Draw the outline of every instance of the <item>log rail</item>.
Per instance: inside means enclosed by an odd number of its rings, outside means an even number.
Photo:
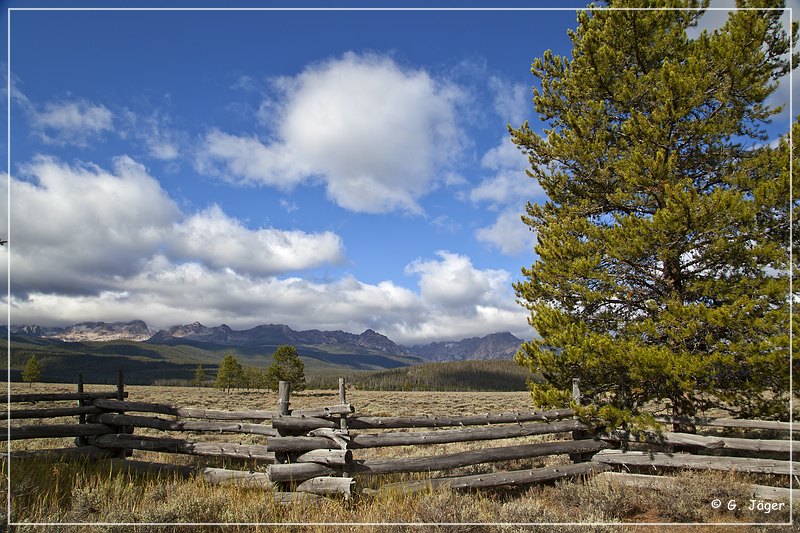
[[[77,416],[79,424],[21,425],[10,422],[9,440],[76,437],[77,448],[13,452],[11,457],[21,460],[51,457],[79,457],[106,462],[114,468],[144,474],[170,473],[184,477],[196,476],[212,483],[237,483],[271,489],[277,501],[285,502],[298,500],[290,494],[303,494],[312,499],[321,495],[351,496],[356,478],[411,472],[445,472],[445,477],[385,485],[378,490],[364,489],[363,494],[396,490],[413,491],[445,487],[455,490],[487,487],[517,486],[606,472],[611,478],[644,483],[639,477],[613,477],[615,469],[710,469],[773,475],[800,476],[800,469],[792,463],[792,440],[719,437],[715,436],[665,432],[632,434],[621,432],[597,434],[576,418],[573,409],[465,416],[362,416],[345,400],[344,380],[340,380],[339,404],[293,411],[288,384],[282,381],[276,409],[225,411],[127,400],[121,372],[118,374],[117,391],[84,393],[81,378],[76,393],[3,395],[9,409],[0,415],[5,420],[44,419]],[[364,449],[498,440],[553,434],[557,440],[422,456],[357,459],[352,452]],[[128,458],[135,452],[159,452],[250,461],[251,468],[261,465],[256,471],[152,463]],[[450,470],[475,465],[553,456],[568,456],[572,464],[467,476],[447,475]],[[693,424],[717,427],[796,432],[797,429],[785,422],[736,420],[735,419],[692,419]],[[74,406],[10,409],[10,404],[72,401]],[[234,442],[235,438],[226,438],[228,442],[199,441],[206,433],[248,436],[249,443]],[[191,433],[193,437],[134,435],[136,429]],[[785,495],[779,490],[759,489],[761,494]],[[579,384],[575,383],[573,394],[577,403],[580,400]],[[624,451],[618,448],[645,447],[647,451]],[[664,423],[672,423],[674,420],[666,416],[659,420]],[[748,457],[731,457],[723,454],[748,455]]]

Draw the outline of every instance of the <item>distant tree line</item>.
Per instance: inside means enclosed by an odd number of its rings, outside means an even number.
[[[355,375],[350,378],[352,385],[359,389],[370,390],[401,391],[525,391],[531,374],[510,360],[469,360],[464,361],[431,363]]]

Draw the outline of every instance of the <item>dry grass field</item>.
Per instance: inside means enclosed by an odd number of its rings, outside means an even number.
[[[412,495],[386,494],[377,497],[361,496],[347,501],[329,498],[323,501],[277,505],[266,489],[211,485],[200,479],[159,478],[111,472],[104,464],[43,461],[15,461],[10,466],[11,482],[12,522],[59,523],[52,526],[15,526],[14,531],[294,531],[436,531],[446,528],[459,531],[528,531],[531,524],[548,524],[547,531],[654,531],[653,527],[630,525],[620,527],[619,523],[709,523],[701,531],[787,531],[787,526],[743,526],[736,523],[788,522],[788,512],[757,513],[746,510],[750,498],[746,484],[765,480],[723,473],[675,473],[674,483],[658,491],[626,487],[602,478],[537,486],[519,490],[497,490],[466,493],[434,491]],[[360,415],[451,415],[530,411],[528,393],[454,392],[379,392],[348,389],[348,400]],[[178,406],[228,410],[275,408],[276,395],[268,391],[222,391],[206,388],[128,386],[129,400],[166,403]],[[491,446],[561,438],[552,435],[500,441],[397,447],[354,451],[354,458],[434,455]],[[462,475],[569,463],[568,457],[559,456],[464,467],[432,475]],[[291,407],[298,409],[339,403],[336,391],[305,391],[291,396]],[[43,439],[12,442],[12,450],[73,446],[72,439]],[[133,459],[200,465],[195,457],[136,451]],[[75,392],[75,386],[51,384],[13,384],[12,393],[43,392]],[[364,478],[358,489],[394,481],[426,478],[428,474],[396,474]],[[263,443],[263,438],[256,436],[203,434],[201,439],[245,443]],[[264,465],[210,460],[201,464],[265,471]],[[741,502],[737,511],[711,509],[712,499]],[[86,385],[86,391],[111,390],[111,386]],[[182,523],[241,524],[178,526]],[[158,433],[154,430],[137,430],[136,434]],[[3,472],[7,477],[9,465],[3,462]],[[142,522],[161,525],[129,525]]]

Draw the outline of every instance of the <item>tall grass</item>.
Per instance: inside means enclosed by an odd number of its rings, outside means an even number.
[[[627,487],[605,477],[511,491],[496,490],[470,493],[431,491],[411,495],[399,492],[357,497],[350,500],[327,498],[319,502],[276,503],[267,489],[211,485],[198,478],[186,479],[135,475],[114,471],[100,463],[35,461],[15,461],[11,475],[12,521],[30,523],[60,523],[53,531],[269,531],[271,527],[214,527],[177,528],[173,525],[153,526],[96,526],[105,523],[156,523],[169,524],[192,523],[248,523],[275,524],[320,523],[425,524],[429,526],[388,525],[362,526],[356,531],[438,531],[436,524],[453,523],[474,524],[457,527],[458,531],[525,531],[524,526],[487,526],[492,523],[582,523],[587,525],[576,530],[621,531],[617,526],[588,526],[594,523],[646,522],[784,522],[789,519],[786,511],[752,516],[744,509],[734,512],[711,509],[711,498],[747,502],[750,496],[744,483],[728,474],[696,473],[679,475],[672,484],[658,491]],[[15,531],[44,531],[40,526],[23,525]],[[575,527],[552,525],[550,531],[576,531]],[[330,531],[332,526],[307,526],[303,530]],[[83,525],[66,526],[66,522]]]

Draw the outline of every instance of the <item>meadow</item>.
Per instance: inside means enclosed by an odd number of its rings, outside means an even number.
[[[16,526],[14,531],[271,531],[277,526],[235,525],[178,526],[182,523],[285,524],[279,529],[290,531],[440,531],[447,523],[469,524],[451,527],[459,531],[530,531],[528,524],[549,523],[548,531],[620,531],[619,523],[696,522],[715,524],[702,527],[706,531],[786,531],[786,526],[735,526],[737,522],[787,522],[787,511],[755,515],[744,508],[733,511],[712,509],[710,503],[714,498],[747,502],[750,498],[746,484],[762,481],[754,477],[720,473],[677,473],[672,483],[658,490],[627,487],[601,477],[519,489],[468,492],[432,491],[414,494],[388,493],[375,496],[361,495],[348,501],[332,498],[317,502],[276,503],[266,489],[211,485],[201,479],[142,476],[115,472],[100,462],[21,461],[3,462],[3,472],[12,476],[10,486],[4,486],[4,499],[10,489],[12,522],[59,523],[44,530],[42,526]],[[531,410],[530,399],[527,392],[420,392],[366,391],[350,386],[347,399],[360,415],[442,415],[496,413]],[[212,388],[128,386],[129,399],[226,410],[273,409],[276,398],[272,392],[239,390],[228,393]],[[427,455],[456,452],[483,447],[483,442],[397,447],[354,451],[355,458]],[[569,463],[568,457],[560,456],[465,467],[433,475],[462,475]],[[292,408],[298,409],[338,403],[337,391],[310,390],[292,395]],[[73,445],[72,439],[41,439],[11,442],[12,450],[53,448]],[[13,384],[12,393],[43,392],[74,392],[74,386],[62,384]],[[199,458],[137,451],[133,459],[199,465]],[[429,474],[399,474],[365,478],[358,488],[376,488],[380,483],[425,478]],[[206,460],[201,464],[263,470],[264,465]],[[258,436],[235,436],[236,442],[259,443]],[[515,443],[558,438],[552,436],[516,438]],[[204,440],[232,440],[231,435],[205,435]],[[653,531],[645,526],[628,525],[623,531]],[[115,526],[110,523],[160,523],[161,525]],[[87,385],[86,391],[109,390],[109,386]],[[138,435],[150,431],[136,429]],[[35,407],[48,407],[42,402]]]

